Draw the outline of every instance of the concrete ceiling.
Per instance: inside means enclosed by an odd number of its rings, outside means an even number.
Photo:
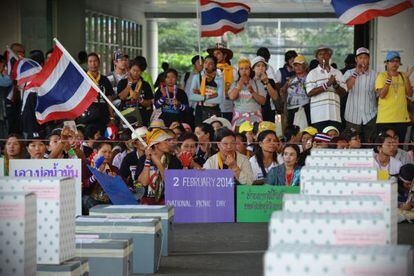
[[[328,13],[332,13],[333,11],[329,0],[256,0],[234,0],[228,1],[221,0],[221,2],[241,2],[251,6],[251,13]],[[142,9],[147,13],[192,13],[196,11],[195,0],[145,0],[138,2],[142,5]]]

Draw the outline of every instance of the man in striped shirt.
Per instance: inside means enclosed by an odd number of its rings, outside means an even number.
[[[369,68],[369,64],[370,54],[367,48],[362,47],[357,49],[356,54],[356,68],[347,71],[344,76],[348,90],[348,98],[344,116],[346,123],[346,130],[354,129],[360,133],[362,133],[363,142],[371,143],[375,140],[376,132],[377,98],[376,100],[375,83],[377,73]]]
[[[310,71],[306,79],[306,90],[311,100],[310,106],[311,114],[311,121],[313,126],[320,132],[327,126],[335,126],[336,128],[340,128],[341,121],[340,110],[340,98],[346,94],[346,85],[342,73],[329,65],[333,50],[326,46],[320,46],[315,52],[315,56],[319,64],[316,68]]]

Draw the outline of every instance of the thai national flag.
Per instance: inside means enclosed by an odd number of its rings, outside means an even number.
[[[245,23],[247,22],[249,13],[250,11],[250,7],[242,3],[231,2],[221,3],[216,1],[204,0],[200,0],[201,26],[201,37],[222,36],[225,32],[229,31],[236,34],[244,30]]]
[[[394,15],[406,9],[413,7],[413,5],[410,0],[333,0],[331,2],[336,14],[341,22],[348,25],[354,25],[363,24],[376,17],[380,16],[384,16],[386,17]]]
[[[30,87],[37,87],[38,90],[36,112],[36,118],[40,124],[53,120],[68,119],[74,119],[80,116],[93,102],[96,99],[99,89],[86,74],[83,70],[69,54],[63,46],[57,42],[49,61],[30,83]]]
[[[14,64],[12,73],[11,77],[12,79],[17,81],[17,85],[22,85],[22,84],[30,82],[35,76],[35,75],[41,71],[42,67],[35,61],[27,58],[22,58],[24,59],[19,60]]]

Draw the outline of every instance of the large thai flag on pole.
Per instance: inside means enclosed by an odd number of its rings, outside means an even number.
[[[22,84],[30,82],[36,75],[36,74],[40,72],[42,68],[36,61],[26,58],[22,58],[24,59],[19,60],[14,64],[12,73],[11,78],[12,79],[17,81],[17,85],[22,85]]]
[[[40,124],[53,120],[68,119],[74,119],[78,117],[93,103],[97,96],[99,89],[60,43],[55,39],[56,45],[48,63],[43,67],[42,71],[37,74],[30,84],[28,88],[37,87],[38,93],[36,111],[36,118]]]
[[[220,3],[222,2],[207,0],[200,0],[200,6],[201,22],[200,26],[201,32],[201,37],[211,37],[222,36],[225,32],[229,31],[235,34],[241,32],[244,28],[246,22],[247,22],[250,9],[248,5],[242,3],[232,2]]]
[[[348,25],[354,25],[363,24],[376,17],[380,16],[384,16],[386,17],[394,15],[409,8],[413,7],[411,0],[332,0],[331,4],[332,4],[336,14],[341,22]]]

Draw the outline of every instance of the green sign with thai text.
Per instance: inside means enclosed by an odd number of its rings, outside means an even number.
[[[272,186],[268,185],[258,186],[252,186],[242,185],[237,187],[237,209],[236,214],[237,222],[269,222],[272,212],[278,210],[282,210],[283,206],[283,196],[285,193],[290,194],[297,194],[301,191],[299,186]]]

